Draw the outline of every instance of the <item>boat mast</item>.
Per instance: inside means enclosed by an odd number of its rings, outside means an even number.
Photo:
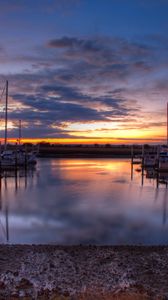
[[[6,150],[7,146],[7,130],[8,116],[8,79],[6,82],[6,94],[5,109],[5,139],[4,150]]]
[[[167,148],[168,146],[168,101],[167,103]]]
[[[19,146],[21,143],[21,129],[22,123],[21,125],[21,120],[19,120]]]

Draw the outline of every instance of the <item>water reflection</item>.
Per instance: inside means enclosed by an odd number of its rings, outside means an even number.
[[[167,232],[168,226],[166,221],[167,217],[167,190],[165,186],[160,185],[159,190],[155,187],[153,179],[144,177],[143,180],[143,186],[141,186],[141,172],[135,172],[131,182],[130,177],[130,161],[126,159],[42,159],[38,161],[37,169],[32,171],[28,174],[19,173],[15,176],[7,174],[0,179],[0,202],[1,216],[0,220],[1,236],[1,242],[5,242],[9,239],[9,243],[39,243],[86,244],[90,243],[103,244],[168,244],[168,239]]]
[[[12,194],[16,196],[17,194],[18,189],[22,190],[20,189],[26,190],[27,186],[27,178],[33,178],[33,176],[35,169],[33,168],[29,168],[28,170],[23,169],[19,170],[11,171],[8,170],[1,172],[0,181],[0,210],[1,214],[0,219],[1,237],[1,241],[5,243],[5,242],[9,243],[9,200]]]

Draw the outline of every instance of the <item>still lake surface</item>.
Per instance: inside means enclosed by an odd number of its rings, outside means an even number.
[[[13,177],[2,178],[0,192],[0,239],[1,243],[6,243],[7,231],[9,235],[9,243],[24,243],[81,244],[168,244],[168,227],[167,212],[168,190],[164,185],[160,185],[157,190],[155,180],[144,178],[144,183],[142,187],[141,182],[141,174],[135,171],[133,179],[131,181],[131,168],[129,159],[38,159],[37,165],[34,171],[29,171],[26,178],[21,171],[17,178]]]

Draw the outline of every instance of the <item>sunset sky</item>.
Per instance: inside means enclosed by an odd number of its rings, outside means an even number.
[[[30,139],[35,138],[66,142],[107,142],[116,143],[163,142],[166,138],[166,107],[168,99],[168,0],[8,0],[0,0],[0,95],[4,86],[5,80],[9,79],[9,124],[8,137],[17,137],[19,120],[22,119],[22,136]],[[4,137],[4,98],[1,98],[1,113],[0,136]]]

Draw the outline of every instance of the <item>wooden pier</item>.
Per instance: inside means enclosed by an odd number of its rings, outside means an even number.
[[[155,179],[156,181],[156,185],[158,188],[160,184],[168,186],[168,161],[166,161],[162,160],[163,156],[161,156],[160,145],[156,146],[153,150],[154,151],[147,152],[143,144],[142,146],[142,150],[141,155],[134,155],[134,148],[132,145],[131,152],[131,180],[133,180],[134,166],[135,165],[140,165],[140,169],[137,170],[141,172],[141,183],[143,186],[144,182],[144,176],[146,176],[146,178]]]

